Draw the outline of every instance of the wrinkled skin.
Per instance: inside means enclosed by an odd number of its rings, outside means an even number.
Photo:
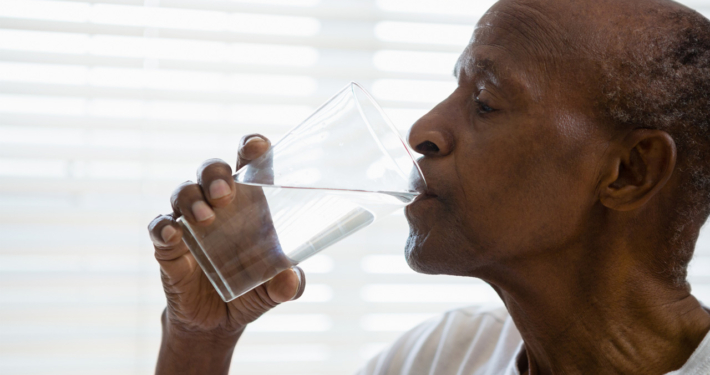
[[[656,275],[652,262],[669,249],[661,235],[679,192],[675,141],[664,131],[647,129],[616,129],[594,115],[594,88],[598,79],[583,52],[611,43],[637,48],[629,39],[634,22],[651,22],[641,16],[648,8],[675,9],[680,6],[661,0],[633,1],[501,0],[479,21],[471,41],[456,65],[458,88],[411,128],[409,144],[425,156],[419,161],[429,188],[405,211],[412,231],[405,250],[408,263],[418,272],[478,277],[492,285],[506,305],[525,342],[525,355],[518,365],[524,374],[663,374],[681,367],[710,328],[710,316],[691,294],[688,284],[679,285]],[[287,270],[262,287],[229,304],[223,304],[182,244],[173,218],[180,214],[207,227],[213,219],[197,220],[194,202],[204,202],[207,207],[218,208],[228,204],[236,192],[230,183],[230,196],[211,200],[209,190],[212,180],[230,181],[231,170],[222,162],[210,161],[203,167],[199,183],[183,185],[175,193],[173,216],[158,217],[150,227],[168,298],[158,372],[176,374],[227,373],[230,355],[245,325],[273,307],[298,295],[303,286],[296,274]],[[241,164],[265,152],[268,142],[243,146]],[[167,224],[177,231],[170,241],[161,240],[160,233]],[[702,223],[694,223],[686,232],[695,237]]]
[[[163,315],[163,340],[156,370],[156,374],[227,374],[234,345],[248,324],[281,303],[298,298],[302,295],[305,285],[305,276],[299,267],[283,271],[264,284],[228,303],[222,301],[182,239],[182,230],[175,219],[183,215],[196,230],[208,230],[216,219],[215,211],[229,207],[258,205],[263,200],[263,194],[259,194],[251,187],[236,185],[233,180],[231,166],[220,160],[207,160],[198,171],[198,183],[188,181],[177,188],[170,199],[174,213],[156,217],[150,224],[148,229],[155,248],[155,256],[160,264],[163,286],[167,299],[167,306]],[[269,141],[254,135],[243,137],[239,150],[237,168],[262,155],[270,146]],[[259,239],[254,237],[270,229],[244,225],[239,235],[244,237],[244,244],[251,242],[250,249],[254,247],[254,243],[266,243],[266,251],[273,248],[270,238]]]
[[[582,49],[570,49],[584,43],[592,51],[601,40],[615,41],[621,24],[649,21],[635,16],[648,7],[679,8],[671,2],[565,1],[501,0],[480,20],[470,43],[459,59],[455,70],[459,87],[413,126],[408,137],[412,147],[424,155],[419,163],[429,186],[421,198],[405,210],[411,229],[405,255],[411,267],[419,272],[477,277],[491,284],[504,301],[524,339],[527,359],[518,366],[532,374],[662,374],[681,367],[710,328],[710,316],[691,294],[687,284],[679,286],[657,277],[650,261],[666,250],[667,241],[658,241],[667,223],[664,213],[672,211],[678,190],[675,141],[664,131],[644,129],[615,129],[595,116],[593,90],[597,78]]]
[[[420,163],[432,194],[437,195],[437,200],[413,206],[407,211],[413,233],[407,251],[410,265],[421,272],[454,274],[468,276],[483,270],[486,263],[507,264],[524,255],[562,246],[581,234],[590,221],[589,213],[599,204],[597,189],[600,165],[614,135],[595,122],[590,99],[578,88],[580,84],[592,85],[593,79],[584,76],[581,60],[559,53],[557,33],[562,32],[556,18],[549,16],[552,12],[531,1],[501,1],[479,21],[472,42],[460,57],[455,70],[460,85],[450,96],[417,122],[410,131],[409,140],[412,147],[425,154]],[[432,249],[447,246],[471,248],[472,253],[456,252],[462,259],[442,264],[447,258],[427,253],[425,243],[432,243]],[[555,10],[563,14],[565,1],[546,3]],[[428,141],[436,145],[439,151],[422,149],[421,143]],[[527,22],[542,25],[538,28],[522,29],[519,24]],[[559,66],[559,59],[567,58],[576,63]]]

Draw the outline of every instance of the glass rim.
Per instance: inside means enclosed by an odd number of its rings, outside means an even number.
[[[405,140],[381,107],[368,91],[361,85],[355,81],[351,81],[342,89],[333,95],[321,105],[314,110],[310,115],[287,131],[277,142],[273,143],[272,148],[276,146],[289,136],[295,130],[314,116],[322,109],[327,106],[337,97],[349,89],[356,88],[360,90],[374,107],[387,125],[387,129],[399,139],[403,147],[416,169],[418,174],[425,186],[427,186],[426,180],[422,171],[416,159],[413,155],[413,151],[406,140]],[[360,107],[359,98],[353,93],[353,97]],[[395,164],[405,175],[411,171],[404,171],[395,162]],[[363,112],[360,110],[361,116],[365,116]],[[238,174],[243,167],[234,174]],[[380,142],[376,136],[377,142]],[[367,126],[370,127],[369,121]]]

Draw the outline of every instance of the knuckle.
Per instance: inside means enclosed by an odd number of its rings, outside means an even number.
[[[184,190],[194,183],[192,181],[188,180],[178,185],[173,191],[171,195],[171,202],[175,202]]]
[[[231,168],[228,163],[220,159],[209,159],[203,163],[200,167],[197,172],[197,179],[200,184],[205,180],[212,177],[217,176],[227,176],[231,175]]]
[[[196,223],[200,221],[195,217],[194,206],[197,202],[208,202],[204,194],[200,185],[193,183],[183,186],[173,197],[171,201],[173,212],[177,215],[183,216],[191,223]]]
[[[149,231],[151,231],[156,227],[158,223],[160,223],[164,216],[163,214],[159,214],[149,222],[148,227],[147,227]]]
[[[175,191],[172,197],[172,201],[174,205],[178,207],[183,204],[188,200],[195,197],[196,190],[200,190],[197,184],[191,181],[187,181],[179,186]]]
[[[200,169],[205,169],[217,166],[228,166],[226,162],[224,160],[217,158],[212,158],[205,161],[204,161],[200,167]]]
[[[207,160],[202,163],[198,169],[198,175],[202,174],[205,172],[210,171],[214,169],[220,169],[225,167],[229,168],[229,166],[224,160],[217,158],[213,158]]]
[[[168,216],[164,215],[160,214],[162,215],[159,215],[150,222],[148,226],[148,230],[152,231],[156,230],[159,226],[162,227],[162,223],[166,221],[169,221],[170,219]]]
[[[166,215],[160,215],[151,221],[148,227],[148,229],[151,240],[156,247],[163,246],[164,244],[161,231],[165,226],[170,225],[174,223],[174,219],[170,216]]]

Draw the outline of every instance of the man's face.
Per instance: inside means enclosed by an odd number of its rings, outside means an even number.
[[[425,155],[419,162],[433,197],[415,202],[405,210],[411,229],[406,251],[407,261],[416,271],[483,277],[537,257],[554,256],[553,251],[579,240],[595,204],[596,171],[609,137],[594,126],[588,98],[583,97],[588,80],[579,76],[579,66],[564,67],[575,63],[561,58],[557,46],[555,23],[546,18],[542,4],[559,13],[552,1],[533,5],[531,1],[503,0],[494,6],[478,23],[471,42],[460,57],[456,67],[458,88],[412,127],[409,137],[410,145]]]

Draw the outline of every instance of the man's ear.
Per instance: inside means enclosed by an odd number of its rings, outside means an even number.
[[[609,208],[620,211],[628,211],[636,209],[647,203],[669,180],[674,170],[677,156],[675,142],[669,134],[661,130],[643,129],[636,129],[630,133],[607,155],[608,159],[600,182],[600,200],[603,205]]]

